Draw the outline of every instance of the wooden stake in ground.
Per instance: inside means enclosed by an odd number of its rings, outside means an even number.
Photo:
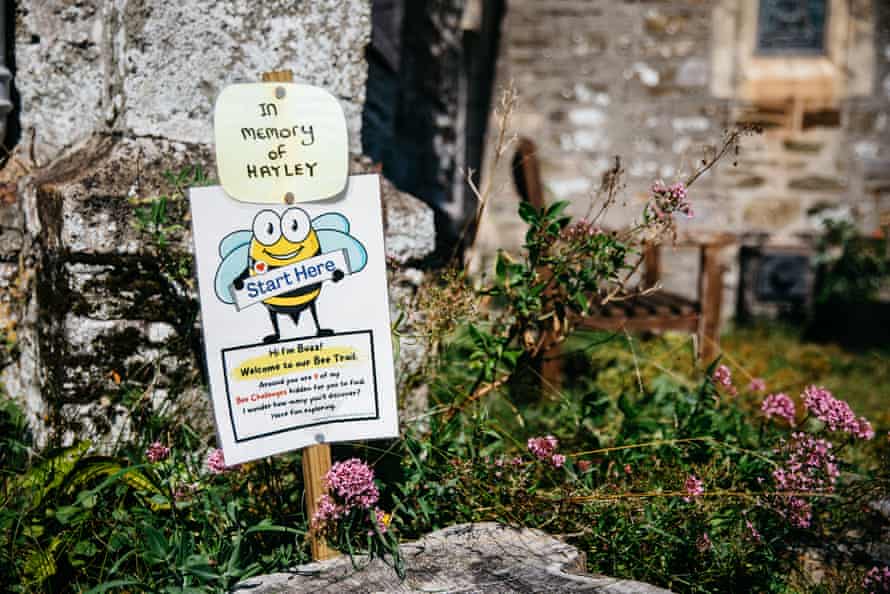
[[[307,512],[310,522],[317,510],[319,498],[327,492],[322,480],[323,477],[331,467],[331,452],[329,444],[321,444],[304,448],[302,452],[302,462]],[[324,538],[310,534],[310,541],[313,560],[317,561],[337,557],[337,552],[329,547]]]
[[[320,444],[302,449],[302,463],[307,515],[310,521],[317,511],[319,498],[327,492],[322,479],[331,467],[331,453],[329,444]],[[337,557],[336,551],[328,547],[324,539],[310,534],[311,551],[313,559],[317,561]],[[288,70],[266,72],[262,74],[262,82],[293,82],[293,72]]]

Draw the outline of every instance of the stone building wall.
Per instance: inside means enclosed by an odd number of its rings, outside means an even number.
[[[572,200],[574,214],[583,216],[602,173],[610,166],[613,155],[622,155],[626,176],[625,200],[607,223],[614,228],[627,225],[641,210],[648,186],[658,177],[668,182],[684,179],[706,147],[719,141],[723,130],[736,121],[757,121],[767,126],[764,135],[746,139],[735,166],[730,158],[690,190],[697,216],[691,221],[681,220],[681,228],[694,237],[709,231],[731,231],[741,243],[806,244],[821,223],[818,212],[847,210],[866,233],[876,230],[880,212],[890,210],[890,191],[886,179],[890,157],[890,77],[890,6],[869,0],[830,1],[829,51],[825,61],[831,77],[829,85],[797,64],[779,57],[778,63],[791,63],[792,79],[782,97],[759,97],[754,82],[759,73],[750,69],[757,2],[750,0],[617,1],[607,0],[510,0],[500,62],[500,84],[512,81],[520,95],[512,130],[537,142],[547,198]],[[491,254],[495,247],[517,248],[522,242],[522,225],[515,213],[517,198],[506,169],[501,168],[477,244],[481,254]],[[668,289],[694,297],[697,260],[694,249],[668,248],[663,253],[663,282]],[[727,268],[724,314],[732,315],[738,280],[738,251],[729,248],[724,255]],[[807,89],[815,85],[826,92],[811,98]]]
[[[207,435],[212,435],[193,275],[187,201],[176,197],[175,184],[167,175],[199,165],[214,179],[212,108],[217,93],[229,83],[257,81],[262,71],[290,68],[298,81],[326,87],[340,100],[347,115],[354,172],[366,171],[370,164],[361,158],[361,119],[367,72],[364,51],[370,37],[370,0],[183,2],[50,1],[17,3],[15,52],[22,138],[0,175],[0,311],[6,347],[0,355],[3,390],[24,405],[39,444],[67,442],[79,437],[94,437],[107,441],[126,436],[139,416],[155,410],[181,415]],[[428,206],[384,183],[387,255],[403,263],[406,272],[392,278],[393,305],[416,288],[420,272],[412,269],[434,249],[433,215]],[[139,227],[137,212],[159,195],[169,195],[164,236]],[[411,345],[402,348],[402,363],[410,363]]]

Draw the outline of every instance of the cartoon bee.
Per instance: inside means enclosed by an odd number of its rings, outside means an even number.
[[[252,229],[235,231],[222,239],[219,246],[221,261],[215,276],[215,293],[221,301],[231,304],[235,302],[231,287],[239,291],[243,288],[245,279],[319,255],[345,249],[352,274],[361,271],[367,263],[367,253],[363,245],[349,233],[350,224],[347,218],[338,213],[326,213],[310,221],[309,215],[302,208],[292,207],[279,216],[277,212],[269,209],[260,211],[253,220]],[[317,337],[333,335],[333,330],[320,327],[315,301],[321,292],[321,282],[267,298],[262,302],[268,310],[274,333],[264,336],[263,343],[277,342],[280,337],[278,315],[288,315],[297,325],[302,311],[309,309],[315,324]],[[338,282],[344,278],[343,270],[334,270],[333,281]]]

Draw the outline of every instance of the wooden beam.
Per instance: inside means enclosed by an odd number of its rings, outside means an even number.
[[[538,210],[542,210],[545,206],[545,202],[540,170],[540,166],[537,154],[537,147],[533,141],[525,137],[521,137],[518,142],[517,149],[512,162],[514,181],[517,191],[522,199],[528,202]]]
[[[307,447],[302,450],[302,463],[307,514],[310,523],[318,508],[318,501],[327,491],[323,482],[323,477],[331,467],[331,452],[329,444],[321,444]],[[337,552],[329,547],[324,538],[311,535],[310,541],[313,560],[324,560],[338,556]]]
[[[698,336],[699,341],[700,357],[705,364],[709,364],[720,353],[719,340],[720,321],[723,287],[722,275],[723,269],[720,261],[721,245],[705,245],[700,248],[699,293],[701,305],[701,317],[699,321]]]
[[[650,243],[645,243],[643,250],[644,267],[643,280],[644,288],[651,288],[657,284],[661,275],[661,265],[660,250],[658,245]]]

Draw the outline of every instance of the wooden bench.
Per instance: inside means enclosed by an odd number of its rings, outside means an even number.
[[[679,237],[673,246],[697,248],[699,255],[699,267],[697,285],[697,301],[661,290],[616,301],[595,307],[590,315],[573,319],[575,328],[595,330],[641,332],[681,331],[697,336],[697,355],[704,362],[711,362],[719,352],[719,333],[723,286],[722,277],[723,269],[720,259],[721,250],[735,241],[728,233],[697,238]],[[520,138],[512,163],[514,183],[521,198],[539,210],[546,207],[539,163],[534,142],[526,138]],[[655,287],[659,280],[661,271],[659,245],[644,246],[641,289]],[[545,354],[541,369],[545,381],[558,385],[560,366],[558,347]]]

